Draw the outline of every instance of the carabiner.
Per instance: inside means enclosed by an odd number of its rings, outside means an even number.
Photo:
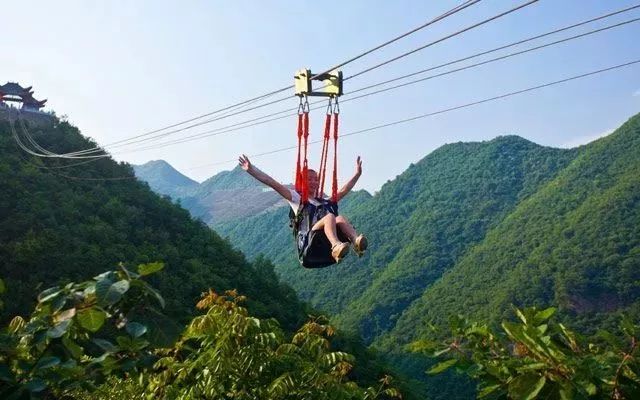
[[[306,95],[304,95],[304,99],[303,112],[306,113],[310,112],[310,106],[308,100],[308,96]]]
[[[327,106],[326,113],[327,115],[331,115],[332,111],[332,97],[329,97],[328,105]]]

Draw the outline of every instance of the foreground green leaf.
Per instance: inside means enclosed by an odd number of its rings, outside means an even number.
[[[106,317],[106,313],[103,311],[94,307],[82,310],[77,313],[77,318],[79,323],[83,328],[88,330],[92,332],[97,332],[103,325],[105,321]]]

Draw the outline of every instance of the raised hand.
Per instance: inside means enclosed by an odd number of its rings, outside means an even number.
[[[361,175],[362,171],[362,161],[360,156],[358,156],[356,162],[356,175]]]
[[[244,155],[244,154],[240,156],[238,160],[240,165],[242,169],[248,172],[252,167],[252,165],[249,159],[246,155]]]

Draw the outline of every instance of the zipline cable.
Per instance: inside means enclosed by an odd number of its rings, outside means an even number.
[[[522,44],[548,36],[582,26],[604,19],[640,8],[640,4],[636,4],[636,5],[619,10],[570,25],[550,31],[531,37],[514,42],[488,50],[473,54],[473,55],[435,66],[381,82],[360,88],[347,93],[347,94],[351,94],[386,84],[434,70],[443,67],[492,53]],[[624,24],[611,25],[606,28],[613,28]],[[599,30],[591,31],[587,33],[601,32],[604,28]],[[633,22],[635,20],[626,22]]]
[[[556,85],[583,78],[622,68],[640,63],[640,59],[573,76],[558,80],[495,96],[432,112],[423,114],[408,118],[394,121],[389,123],[382,124],[341,135],[341,137],[345,137],[368,133],[372,131],[442,114],[498,100]],[[296,149],[296,145],[251,155],[254,158]],[[234,159],[188,168],[194,169],[231,163],[237,161]],[[135,179],[135,177],[130,177],[111,178],[79,178],[83,180],[105,180],[128,179]],[[11,127],[16,143],[20,144],[12,121],[10,121]],[[308,144],[316,144],[322,141],[313,141]],[[64,176],[70,179],[75,178],[70,176]]]
[[[629,20],[562,39],[490,59],[451,70],[410,81],[379,90],[348,98],[342,101],[342,104],[355,100],[382,93],[466,70],[542,49],[598,33],[640,21],[640,17]],[[116,154],[125,154],[140,151],[161,148],[172,145],[237,131],[251,127],[287,118],[296,114],[290,112],[296,109],[288,109],[279,112],[273,113],[246,121],[170,141],[153,144],[147,147],[121,151],[116,150]],[[415,76],[441,67],[450,65],[519,44],[554,33],[559,33],[560,29],[550,32],[487,51],[442,64],[396,78],[361,88],[345,94],[347,96],[361,91],[370,89],[405,78]],[[311,111],[323,108],[325,106],[311,107]],[[269,118],[283,113],[287,114],[274,118]]]
[[[351,63],[408,36],[459,12],[480,2],[482,0],[466,0],[457,6],[438,16],[415,28],[396,37],[359,54],[328,69],[322,73],[314,75],[314,78],[318,76]],[[154,134],[173,128],[216,114],[262,100],[276,94],[292,89],[295,85],[290,85],[283,88],[275,90],[259,96],[243,101],[203,114],[157,129],[114,142],[106,144],[104,147],[110,146],[118,144]],[[84,153],[92,150],[97,150],[97,148],[83,150]],[[173,133],[181,131],[183,129],[174,131]],[[284,99],[276,101],[277,102],[284,101]],[[289,95],[285,100],[290,98]]]
[[[55,171],[56,167],[43,166],[35,164],[30,161],[25,159],[21,156],[20,156],[24,161],[37,168],[42,169],[49,170],[52,174],[63,177],[68,179],[88,181],[110,181],[133,180],[138,178],[134,175],[130,175],[118,177],[102,177],[98,178],[86,177],[81,177],[73,176],[61,173],[62,172]],[[34,156],[34,154],[27,149],[19,138],[19,137],[15,128],[14,122],[11,118],[9,122],[13,137],[18,148]],[[95,161],[97,160],[90,160],[77,164],[77,165]]]
[[[53,158],[76,159],[97,159],[101,158],[112,157],[108,154],[97,155],[89,156],[70,156],[53,153],[49,151],[45,153],[39,153],[35,152],[27,147],[22,141],[14,128],[13,130],[14,138],[19,146],[26,152],[34,156],[45,158]],[[27,130],[25,125],[22,122],[21,125],[22,129],[25,136],[29,142],[34,142],[34,139],[30,135]],[[12,125],[13,128],[13,120]]]
[[[27,139],[36,149],[45,153],[52,154],[56,154],[49,151],[40,146],[37,142],[29,132],[27,128],[23,119],[19,118],[18,120]],[[64,165],[44,166],[33,165],[39,168],[50,169],[63,169],[91,163],[102,158],[94,158],[83,161]]]
[[[411,51],[398,56],[372,67],[359,72],[349,77],[345,78],[345,80],[358,76],[398,60],[416,52],[420,51],[451,38],[488,23],[519,10],[525,7],[535,3],[540,0],[531,0],[527,2],[489,18],[452,33],[434,41],[430,42]],[[144,139],[121,144],[114,147],[119,147],[141,142],[158,139],[164,137],[213,122],[278,103],[289,100],[290,96],[282,98],[222,116],[203,121],[198,122],[183,128],[161,133]],[[477,3],[474,1],[466,5],[466,7]],[[104,147],[110,147],[108,144]]]
[[[376,130],[442,114],[506,98],[556,85],[622,68],[640,63],[640,59],[632,61],[573,76],[566,78],[511,92],[480,100],[471,102],[456,106],[395,121],[388,123],[382,124],[340,135],[346,137],[370,132]],[[255,158],[296,149],[296,146],[291,146],[254,154],[249,157]],[[237,161],[235,159],[228,160],[189,168],[194,169],[226,164]],[[314,144],[321,143],[321,140],[309,142],[309,144]]]
[[[314,75],[312,79],[321,75],[342,67],[365,56],[383,48],[397,41],[429,26],[454,14],[480,2],[482,0],[468,0],[439,16],[427,22],[422,25],[392,39],[384,43],[362,53],[346,61],[332,67],[319,74]]]
[[[362,75],[401,59],[415,53],[425,49],[446,40],[493,21],[507,15],[538,2],[540,0],[530,0],[511,9],[489,18],[467,27],[441,38],[412,50],[404,53],[385,61],[354,74],[344,79],[345,81]]]
[[[484,20],[445,36],[437,40],[430,42],[411,51],[398,56],[372,67],[359,72],[349,77],[345,78],[345,81],[363,74],[398,60],[416,52],[420,51],[471,30],[519,10],[540,0],[530,0],[528,2]],[[141,141],[143,141],[165,137],[172,134],[180,132],[233,116],[289,100],[291,96],[287,96],[267,103],[252,107],[226,115],[203,121],[190,125],[186,127],[171,131],[162,133]],[[478,2],[474,1],[465,6],[465,8]],[[128,144],[142,142],[137,141]],[[330,68],[327,72],[334,70]],[[109,147],[107,144],[105,147]],[[443,18],[443,16],[438,18]]]

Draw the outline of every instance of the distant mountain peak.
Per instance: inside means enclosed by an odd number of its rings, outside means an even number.
[[[262,185],[247,173],[239,166],[237,166],[231,170],[222,171],[203,182],[200,186],[200,191],[211,192],[223,190],[244,189],[256,187],[261,187]]]
[[[153,160],[144,164],[133,166],[135,174],[138,178],[148,183],[154,191],[176,198],[186,195],[188,192],[197,188],[199,184],[195,181],[181,173],[164,160]]]
[[[174,169],[167,161],[163,160],[151,160],[141,165],[138,166],[142,167],[164,167]]]

